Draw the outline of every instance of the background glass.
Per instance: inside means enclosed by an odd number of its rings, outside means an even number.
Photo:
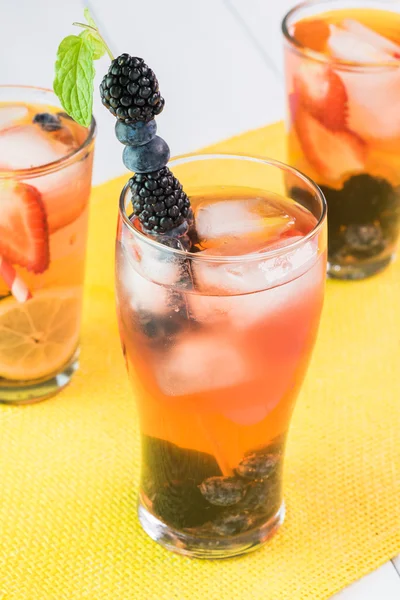
[[[9,119],[8,111],[15,112],[15,126],[0,125],[0,207],[0,231],[0,403],[29,403],[45,399],[67,385],[78,366],[79,341],[87,231],[95,130],[95,122],[87,129],[80,127],[63,113],[56,97],[51,91],[37,88],[4,86],[0,88],[0,118]],[[33,123],[34,114],[49,111],[60,114],[62,121],[42,126]],[[39,245],[48,258],[44,266],[36,269],[23,263],[29,254],[38,252]],[[21,245],[21,257],[14,259],[16,249]],[[11,202],[19,203],[17,210],[12,210]]]
[[[328,22],[357,21],[362,9],[366,24],[393,38],[400,30],[400,4],[391,0],[318,0],[300,4],[288,13],[282,24],[285,46],[285,61],[288,104],[287,118],[289,163],[308,175],[319,184],[327,200],[329,213],[328,224],[329,235],[328,272],[333,278],[358,279],[374,274],[384,268],[394,257],[400,227],[400,122],[396,108],[400,99],[400,61],[380,51],[381,40],[367,39],[367,51],[357,25],[343,38],[342,29],[330,30],[331,48],[336,48],[336,58],[332,58],[319,51],[307,47],[294,38],[294,24],[305,18],[316,20],[329,11]],[[312,33],[304,34],[304,43],[313,45]],[[393,14],[397,20],[397,30],[393,21]]]

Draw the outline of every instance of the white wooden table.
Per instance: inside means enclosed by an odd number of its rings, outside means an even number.
[[[296,2],[291,0],[172,0],[92,0],[89,3],[115,54],[127,51],[143,57],[157,73],[163,94],[167,99],[167,109],[159,118],[159,132],[169,143],[172,155],[190,151],[252,128],[258,127],[282,118],[284,113],[284,99],[282,83],[281,18]],[[53,64],[58,44],[62,37],[73,32],[71,23],[82,18],[83,4],[78,0],[0,0],[2,16],[0,23],[0,83],[15,83],[51,87],[53,78]],[[400,556],[335,596],[335,600],[400,600]],[[95,161],[94,182],[98,183],[126,172],[121,160],[121,146],[114,137],[113,126],[114,120],[102,106],[96,94],[95,114],[98,124],[98,137]],[[99,73],[106,66],[98,64]]]

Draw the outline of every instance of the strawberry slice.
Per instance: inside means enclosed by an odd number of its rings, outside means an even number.
[[[308,111],[313,116],[328,128],[333,131],[337,131],[346,128],[347,108],[347,93],[343,82],[339,75],[328,66],[318,63],[312,63],[308,61],[301,65],[294,77],[294,91],[298,93],[299,101]]]
[[[366,147],[363,141],[356,135],[348,131],[333,132],[326,128],[302,107],[297,112],[295,127],[305,156],[318,173],[328,180],[335,181],[340,179],[345,173],[361,171],[365,168],[366,152]]]
[[[48,226],[46,213],[41,196],[35,187],[23,183],[7,182],[0,185],[0,253],[8,262],[22,266],[35,273],[40,273],[46,270],[49,264],[49,249]]]
[[[293,36],[298,43],[305,47],[322,53],[325,49],[330,33],[329,24],[322,20],[316,19],[314,20],[303,20],[298,22],[294,25]]]

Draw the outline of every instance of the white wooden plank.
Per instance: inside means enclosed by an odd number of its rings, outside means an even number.
[[[255,42],[263,54],[267,56],[269,60],[275,64],[278,71],[283,75],[283,42],[281,28],[281,22],[286,13],[299,2],[295,0],[280,0],[278,3],[273,0],[224,0],[225,4],[242,22],[242,26],[250,31]]]
[[[145,58],[157,73],[162,91],[167,101],[166,108],[158,120],[160,133],[169,142],[173,155],[189,151],[274,120],[280,116],[281,97],[273,74],[268,70],[259,54],[248,41],[241,28],[221,0],[204,0],[200,2],[149,0],[145,3],[135,3],[134,9],[120,0],[111,4],[105,0],[97,0],[96,11],[107,26],[110,35],[119,52],[127,48]],[[125,6],[126,18],[121,20],[119,12],[115,5]],[[151,14],[151,27],[147,24]]]
[[[396,557],[395,557],[392,562],[400,577],[400,555]]]
[[[128,0],[97,0],[94,4],[96,12],[105,25],[113,46],[119,53],[125,51],[144,57],[156,72],[167,103],[164,112],[159,118],[159,132],[169,143],[173,155],[187,152],[277,119],[281,115],[282,95],[273,73],[268,69],[257,51],[249,42],[241,27],[221,0],[203,0],[199,2],[151,0],[133,3]],[[0,62],[0,82],[5,83],[17,83],[52,87],[53,67],[57,46],[62,37],[73,32],[71,22],[82,17],[82,4],[77,0],[34,0],[20,0],[7,4],[7,19],[0,20],[0,48],[7,59]],[[125,171],[121,159],[121,146],[115,139],[113,131],[114,120],[102,106],[96,93],[95,114],[99,127],[95,164],[95,182],[102,181]],[[107,66],[107,59],[97,63],[97,86]]]
[[[394,565],[389,561],[377,570],[369,574],[334,596],[331,600],[399,600],[400,596],[400,579]]]

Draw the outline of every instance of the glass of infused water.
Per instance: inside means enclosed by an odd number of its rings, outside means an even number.
[[[52,92],[37,88],[2,86],[0,90],[0,402],[17,404],[39,401],[53,395],[67,384],[78,366],[79,342],[85,257],[95,129],[94,120],[89,128],[81,127],[64,113]]]
[[[289,12],[283,21],[288,105],[288,146],[290,163],[313,178],[319,185],[327,200],[329,213],[328,224],[329,233],[328,272],[333,277],[345,279],[360,279],[381,271],[393,260],[398,240],[400,223],[400,114],[398,108],[400,97],[400,2],[389,0],[317,0],[300,4]],[[296,198],[296,191],[293,187],[292,194]]]
[[[126,185],[121,195],[116,250],[117,309],[122,346],[139,413],[142,445],[142,461],[138,518],[148,535],[169,549],[195,557],[224,558],[256,549],[276,531],[284,518],[282,476],[286,437],[295,401],[305,375],[317,333],[323,301],[326,266],[326,210],[324,196],[309,178],[281,163],[242,156],[198,154],[178,158],[168,163],[173,175],[164,169],[137,177],[133,186]],[[157,240],[148,235],[131,211],[143,196],[151,204],[151,195],[174,187],[174,175],[189,197],[193,213],[188,230],[183,228],[181,236]],[[302,190],[300,203],[290,189]]]

